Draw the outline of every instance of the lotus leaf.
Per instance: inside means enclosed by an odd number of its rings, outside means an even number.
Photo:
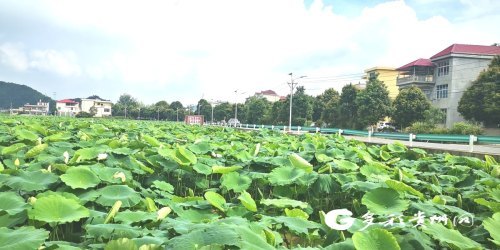
[[[273,206],[281,208],[290,207],[297,207],[302,208],[304,209],[308,207],[308,204],[304,202],[287,198],[281,198],[279,199],[263,199],[259,202],[262,204],[268,206]]]
[[[268,176],[269,182],[274,185],[287,185],[291,184],[295,182],[301,177],[305,175],[306,173],[305,171],[299,168],[287,167],[280,167],[273,169],[273,170]]]
[[[25,171],[21,171],[16,175],[12,176],[5,180],[5,185],[6,185],[15,190],[20,190],[29,192],[32,191],[36,191],[43,190],[47,189],[49,185],[54,183],[58,181],[57,175],[50,173],[39,171],[35,171],[29,172]]]
[[[100,153],[102,153],[98,148],[94,147],[90,148],[83,148],[76,151],[73,159],[78,160],[89,160],[96,159]]]
[[[271,219],[277,223],[281,223],[292,231],[296,233],[297,234],[302,234],[307,235],[309,229],[316,229],[322,226],[318,223],[312,222],[302,218],[298,217],[296,217],[276,216]]]
[[[357,250],[399,250],[401,249],[397,242],[397,241],[393,234],[386,230],[378,228],[374,228],[367,231],[359,231],[353,234],[352,238],[354,245]]]
[[[202,142],[198,142],[200,143],[193,144],[188,147],[189,150],[196,154],[201,155],[205,154],[210,151],[211,148],[209,143],[204,141]]]
[[[157,180],[153,182],[153,185],[157,188],[161,190],[169,193],[173,193],[174,191],[174,186],[173,186],[169,183],[162,181]]]
[[[378,188],[368,192],[364,195],[362,199],[362,203],[372,212],[376,214],[383,215],[387,215],[396,213],[404,211],[408,208],[409,202],[401,199],[399,193],[393,189],[387,188]]]
[[[104,206],[113,206],[116,201],[118,200],[122,201],[122,207],[130,207],[134,206],[140,202],[141,196],[135,191],[131,188],[125,185],[111,185],[105,187],[98,190],[100,194],[99,198],[95,199],[97,203]]]
[[[67,170],[66,173],[60,176],[61,180],[67,185],[74,189],[79,188],[85,189],[96,186],[101,182],[97,175],[86,166],[82,166],[80,167],[72,167]]]
[[[292,209],[285,208],[285,212],[286,216],[291,217],[296,217],[301,218],[307,220],[309,217],[309,215],[305,212],[303,210],[299,209],[296,208]]]
[[[221,179],[221,183],[226,189],[235,191],[236,192],[240,192],[244,191],[249,188],[252,182],[252,180],[250,177],[242,175],[236,172],[230,172],[232,173],[224,174]]]
[[[0,230],[0,250],[25,249],[38,249],[49,236],[49,232],[43,229],[36,229],[33,227],[21,227],[14,230],[2,227]]]
[[[197,164],[193,165],[193,168],[196,172],[201,174],[208,175],[212,173],[212,168],[206,165],[207,164],[200,163],[198,162]]]
[[[226,201],[223,196],[222,196],[219,194],[212,191],[207,191],[204,196],[207,201],[212,205],[220,210],[224,212],[225,210]]]
[[[449,229],[439,223],[432,224],[427,224],[424,228],[423,226],[423,231],[428,234],[435,239],[441,242],[445,242],[446,243],[454,246],[460,249],[480,249],[481,245],[471,239],[464,236],[458,231],[453,229]]]
[[[28,130],[24,129],[18,129],[20,130],[16,130],[16,132],[15,132],[18,138],[21,140],[36,141],[39,137],[38,135]]]
[[[211,228],[194,230],[188,233],[174,238],[170,240],[167,244],[166,249],[181,250],[194,250],[200,248],[200,247],[221,245],[224,246],[237,246],[241,244],[241,239],[235,230],[234,230],[228,226],[212,226]]]
[[[38,199],[34,204],[32,209],[28,210],[28,215],[30,219],[46,222],[55,222],[61,224],[74,221],[77,221],[90,215],[89,210],[81,205],[76,201],[72,199],[69,199],[59,195],[50,195]]]
[[[248,192],[244,191],[243,191],[238,198],[247,210],[254,212],[258,211],[257,210],[257,207],[255,202],[254,200]]]
[[[354,171],[358,169],[359,168],[355,163],[345,160],[334,160],[335,165],[342,170],[347,171]]]
[[[134,241],[130,239],[124,238],[119,238],[121,239],[113,240],[109,241],[104,248],[104,250],[138,250],[138,248]]]
[[[293,167],[304,170],[307,173],[309,173],[313,171],[313,167],[310,163],[300,156],[298,154],[292,153],[288,158],[291,163]]]
[[[151,220],[151,221],[156,219],[156,214],[154,213],[150,213],[142,211],[134,211],[126,210],[120,212],[115,216],[114,220],[118,222],[122,222],[122,224],[131,224],[136,222],[145,221]]]
[[[243,168],[240,166],[232,166],[228,167],[220,166],[214,165],[216,166],[212,166],[212,173],[226,174],[232,172],[238,170]]]
[[[496,245],[500,246],[500,212],[497,212],[490,218],[485,219],[482,224],[486,230],[490,233],[490,237],[494,239],[492,240]]]
[[[420,192],[413,188],[414,187],[409,186],[402,182],[393,180],[386,180],[385,183],[391,188],[398,191],[401,191],[410,193],[418,197],[423,200],[424,199],[424,195]]]
[[[14,215],[19,213],[25,210],[27,205],[23,198],[17,194],[13,192],[1,192],[0,195],[0,211],[4,211],[8,214],[10,215]]]
[[[5,147],[1,150],[1,154],[5,156],[11,155],[16,153],[22,149],[26,147],[27,146],[23,143],[17,143],[10,146],[6,147]]]
[[[38,155],[42,152],[48,148],[48,144],[40,144],[35,146],[28,151],[26,152],[25,157],[28,158],[32,158]]]
[[[194,154],[189,150],[183,147],[178,147],[175,152],[175,156],[174,160],[176,160],[179,164],[184,165],[189,165],[196,164],[197,162],[197,158],[195,154]]]
[[[141,227],[135,227],[127,225],[119,224],[97,224],[95,225],[87,225],[86,228],[88,235],[92,237],[101,237],[105,239],[118,238],[122,237],[127,238],[136,238],[142,236],[144,231]]]

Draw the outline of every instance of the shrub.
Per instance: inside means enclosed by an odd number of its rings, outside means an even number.
[[[453,126],[450,131],[450,133],[454,134],[471,135],[479,135],[483,133],[483,130],[481,125],[476,123],[462,122],[458,122],[453,125]]]
[[[87,112],[81,111],[83,112],[79,112],[75,117],[80,118],[89,118],[93,117],[93,115]]]
[[[411,126],[406,128],[405,130],[407,133],[420,134],[426,134],[431,133],[431,132],[434,128],[434,126],[425,122],[414,122]]]
[[[449,134],[450,132],[447,128],[443,127],[435,127],[437,128],[433,128],[430,133],[433,134]]]

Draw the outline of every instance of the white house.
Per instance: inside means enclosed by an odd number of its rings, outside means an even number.
[[[266,98],[269,102],[275,102],[280,100],[281,98],[275,91],[271,90],[264,90],[266,91],[257,92],[256,91],[255,96],[258,96]]]
[[[35,104],[30,104],[28,103],[18,109],[11,109],[10,112],[12,114],[20,114],[39,115],[48,115],[49,113],[49,102],[43,102],[40,100]]]
[[[79,103],[74,100],[70,99],[63,99],[65,100],[60,100],[56,102],[56,106],[57,114],[60,116],[73,116],[79,113],[80,111],[80,107]]]
[[[108,100],[98,99],[81,99],[81,110],[88,113],[92,113],[92,109],[94,109],[95,113],[94,117],[100,117],[111,116],[112,106],[112,102]]]

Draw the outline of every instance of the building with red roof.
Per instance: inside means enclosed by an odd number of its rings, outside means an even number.
[[[445,125],[449,128],[456,122],[465,121],[458,111],[458,104],[464,92],[471,86],[473,81],[477,79],[478,75],[487,68],[494,56],[500,55],[500,46],[494,45],[490,46],[461,44],[453,44],[435,54],[428,59],[421,58],[406,64],[398,68],[399,73],[397,81],[397,86],[402,89],[415,85],[423,90],[434,106],[442,110],[446,115]]]
[[[97,117],[111,116],[112,111],[111,110],[112,106],[112,102],[108,100],[103,99],[97,96],[90,96],[92,97],[84,98],[68,99],[58,100],[56,103],[56,109],[59,116],[74,116],[83,111],[89,113],[94,113],[94,116]]]
[[[267,100],[271,102],[275,102],[280,100],[281,96],[278,95],[275,91],[271,90],[263,90],[265,91],[257,92],[256,91],[255,96],[260,97],[266,98]]]

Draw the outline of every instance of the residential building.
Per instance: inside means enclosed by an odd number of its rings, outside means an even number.
[[[39,115],[48,115],[49,113],[49,102],[43,102],[40,100],[35,104],[30,104],[28,103],[24,105],[24,106],[17,109],[11,109],[10,112],[12,114],[20,114]]]
[[[56,102],[56,106],[57,114],[60,116],[73,116],[79,113],[80,111],[80,106],[78,102],[72,99],[63,99],[65,100],[60,100]]]
[[[500,55],[500,46],[467,45],[465,44],[453,44],[432,56],[428,59],[419,59],[409,63],[397,69],[400,72],[397,81],[397,86],[401,89],[414,85],[422,89],[434,106],[442,110],[446,113],[446,119],[445,124],[449,129],[456,122],[465,121],[458,111],[458,104],[463,94],[481,72],[487,68],[494,56]]]
[[[266,98],[268,101],[273,102],[279,101],[281,98],[275,91],[271,90],[264,90],[266,91],[257,92],[256,91],[255,96],[258,96]]]
[[[389,92],[389,95],[390,99],[394,100],[397,96],[399,92],[399,90],[396,84],[396,81],[398,76],[398,72],[395,68],[387,67],[382,67],[379,66],[371,68],[365,70],[365,74],[366,74],[363,78],[368,80],[369,79],[373,77],[377,77],[377,79],[383,82]]]
[[[59,116],[74,116],[81,112],[94,113],[94,117],[100,117],[111,116],[112,108],[112,102],[98,97],[99,96],[91,96],[91,97],[83,99],[80,98],[60,100],[56,102],[56,106],[57,112]]]
[[[89,98],[85,99],[81,99],[81,111],[83,111],[89,113],[95,113],[94,117],[100,117],[111,116],[112,108],[112,102],[108,100],[106,100],[99,98]]]

